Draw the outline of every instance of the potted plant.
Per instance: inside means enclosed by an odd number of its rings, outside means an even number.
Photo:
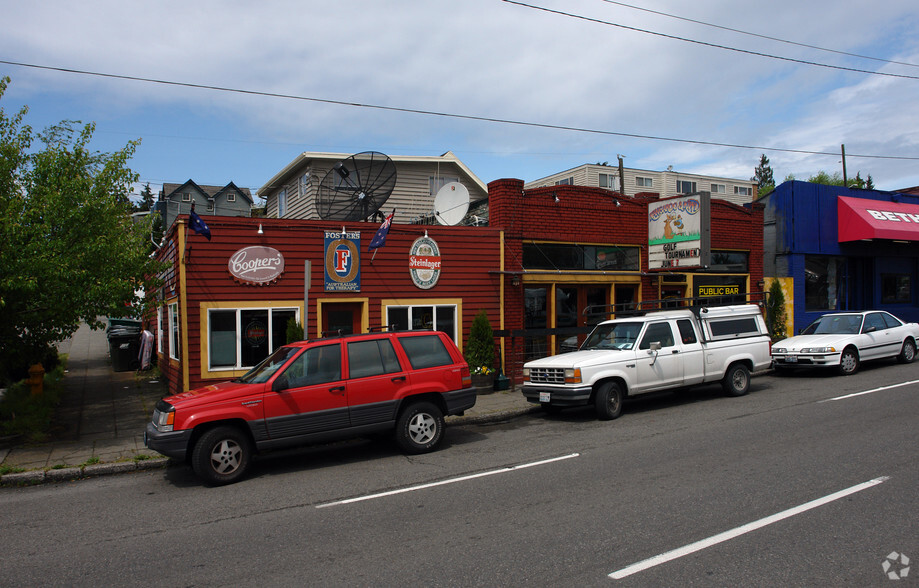
[[[465,358],[470,368],[473,386],[480,389],[480,393],[486,393],[493,390],[495,374],[494,362],[495,356],[495,348],[493,331],[485,310],[481,310],[474,319],[471,327],[470,336],[465,349]]]

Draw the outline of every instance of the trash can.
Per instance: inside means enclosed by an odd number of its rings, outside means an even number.
[[[117,372],[136,370],[139,366],[140,332],[139,328],[123,326],[110,328],[108,332],[108,338],[110,354],[112,361],[113,370]]]

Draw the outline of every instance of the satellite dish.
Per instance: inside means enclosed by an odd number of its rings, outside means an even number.
[[[459,182],[451,182],[444,185],[436,194],[434,200],[434,211],[435,217],[440,224],[453,226],[459,224],[463,219],[468,211],[469,203],[469,193],[467,188]]]
[[[391,159],[383,153],[369,151],[353,155],[337,163],[325,175],[319,185],[317,200],[318,215],[324,220],[349,221],[363,220],[372,216],[382,207],[393,191],[396,181],[396,168]]]

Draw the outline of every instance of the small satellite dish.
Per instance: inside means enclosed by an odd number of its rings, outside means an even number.
[[[469,193],[467,188],[459,182],[451,182],[444,185],[436,194],[434,200],[434,211],[435,217],[440,224],[445,225],[454,226],[460,223],[466,215],[469,205]]]
[[[324,220],[349,221],[365,220],[373,216],[391,195],[396,183],[396,168],[391,159],[384,154],[372,151],[355,154],[337,163],[325,175],[321,181],[318,190],[317,205],[319,216]]]

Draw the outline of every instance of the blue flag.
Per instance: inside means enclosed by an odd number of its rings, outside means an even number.
[[[191,210],[190,215],[190,220],[189,225],[191,229],[195,231],[196,234],[201,234],[207,238],[207,240],[211,240],[211,231],[205,222],[198,216],[194,210]]]
[[[385,245],[386,238],[390,229],[395,211],[395,209],[384,221],[372,239],[368,247],[368,251],[372,251]]]

